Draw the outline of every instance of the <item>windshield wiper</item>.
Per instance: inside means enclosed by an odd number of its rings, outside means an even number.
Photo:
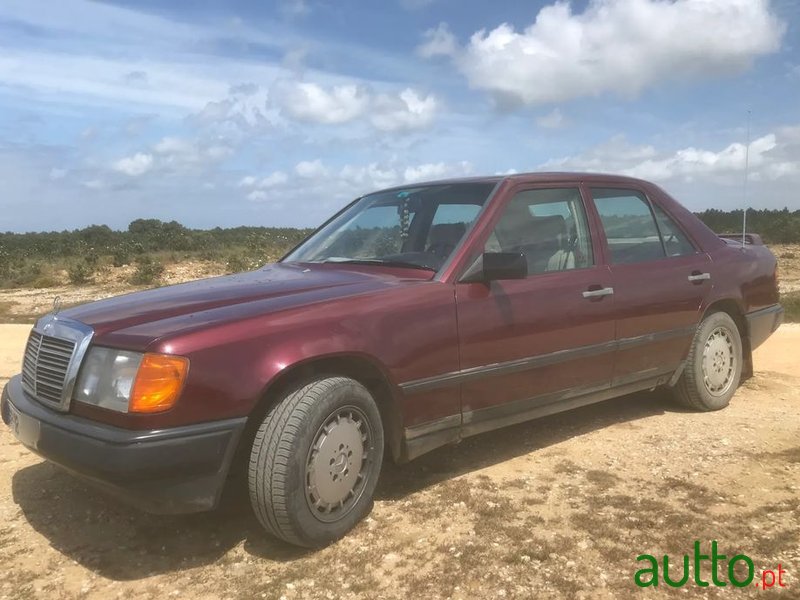
[[[410,262],[394,260],[372,259],[354,259],[334,257],[331,257],[322,261],[324,263],[358,264],[365,265],[378,265],[398,267],[411,268],[436,272],[435,268],[428,266]]]

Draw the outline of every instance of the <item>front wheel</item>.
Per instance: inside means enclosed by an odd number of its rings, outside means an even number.
[[[739,384],[742,370],[742,343],[738,328],[729,314],[722,312],[716,312],[707,316],[700,324],[693,340],[684,370],[673,390],[674,397],[682,404],[690,408],[705,411],[720,410],[728,405]]]
[[[251,503],[258,519],[268,532],[290,543],[307,547],[320,547],[342,537],[370,511],[383,457],[383,430],[379,412],[374,400],[366,388],[355,380],[343,377],[330,377],[313,381],[286,395],[271,407],[256,434],[251,453],[248,477]]]

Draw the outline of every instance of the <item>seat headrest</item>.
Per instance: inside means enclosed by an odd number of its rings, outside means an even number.
[[[445,223],[432,225],[429,235],[429,245],[444,243],[456,244],[462,237],[466,230],[466,225],[463,223]]]
[[[566,223],[564,217],[560,215],[535,217],[534,228],[535,236],[540,240],[555,239],[566,234]]]

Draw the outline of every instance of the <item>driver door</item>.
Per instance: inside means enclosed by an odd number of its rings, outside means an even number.
[[[587,394],[609,388],[613,369],[615,332],[613,291],[608,267],[597,263],[594,256],[600,256],[589,228],[585,203],[579,185],[565,187],[531,186],[514,189],[485,242],[485,252],[522,252],[528,263],[528,275],[525,279],[456,284],[456,296],[462,380],[462,409],[464,435],[470,435],[557,410]]]

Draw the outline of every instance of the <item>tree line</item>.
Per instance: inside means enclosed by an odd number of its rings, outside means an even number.
[[[130,284],[145,285],[157,283],[164,270],[164,264],[189,259],[207,260],[223,264],[228,272],[239,272],[256,268],[265,263],[276,260],[310,233],[309,229],[258,227],[215,228],[208,230],[190,229],[175,221],[165,222],[155,219],[136,219],[124,231],[114,230],[104,224],[71,231],[23,233],[0,233],[0,287],[49,287],[61,283],[65,272],[67,283],[83,284],[91,281],[96,273],[108,267],[135,265],[136,270],[130,277]]]
[[[214,255],[221,250],[241,246],[252,245],[254,238],[268,246],[290,247],[298,242],[309,233],[307,229],[243,226],[232,228],[217,228],[206,230],[190,229],[175,221],[165,222],[155,219],[137,219],[129,224],[127,231],[114,230],[106,225],[92,225],[85,228],[71,231],[25,233],[0,232],[0,250],[12,255],[49,258],[53,257],[80,256],[90,253],[106,256],[117,254],[136,254],[165,251],[180,252],[207,252]]]
[[[781,244],[792,243],[800,243],[800,210],[790,211],[786,208],[780,210],[758,209],[748,209],[747,216],[747,232],[760,234],[765,243]],[[695,214],[710,228],[717,233],[741,233],[743,221],[743,210],[725,211],[717,209],[709,209]]]
[[[309,234],[310,229],[245,226],[204,230],[190,229],[175,221],[165,222],[155,219],[137,219],[129,224],[126,230],[114,230],[105,225],[92,225],[85,228],[71,231],[24,233],[0,232],[0,256],[50,258],[84,256],[92,253],[103,256],[119,256],[122,260],[128,255],[157,252],[184,252],[203,253],[213,258],[228,249],[240,247],[256,248],[262,244],[268,251],[291,248]],[[790,211],[786,208],[780,210],[748,209],[748,231],[760,234],[766,243],[800,243],[800,210]],[[742,210],[724,211],[717,209],[709,209],[695,214],[717,233],[740,233],[742,226]]]

